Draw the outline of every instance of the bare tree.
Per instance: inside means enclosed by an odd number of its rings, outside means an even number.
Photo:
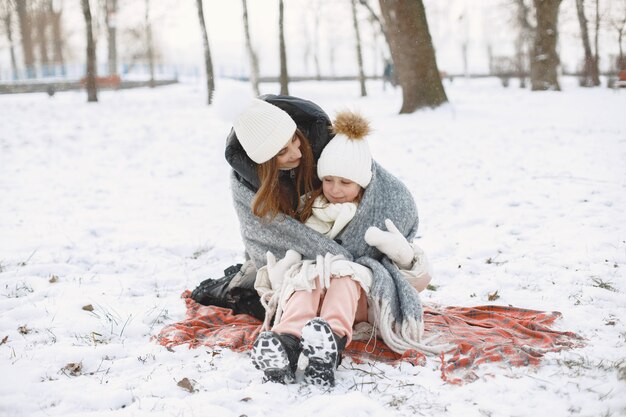
[[[626,0],[618,0],[618,4],[622,7],[618,6],[618,12],[611,12],[610,24],[613,29],[617,32],[618,38],[619,53],[616,65],[618,70],[626,70],[626,57],[624,56],[623,45],[623,40],[624,32],[626,28]]]
[[[358,22],[356,6],[356,0],[351,0],[353,22],[353,26],[355,31],[357,60],[359,72],[359,76],[360,90],[361,97],[367,96],[367,93],[365,83],[365,78],[363,66],[363,62],[361,46],[361,40]]]
[[[389,37],[383,21],[374,10],[369,3],[368,0],[359,0],[359,3],[369,11],[371,21],[376,23],[385,40],[386,45],[389,47],[390,43]],[[393,61],[391,57],[383,57],[383,62],[389,60],[393,66]]]
[[[12,9],[14,5],[12,0],[0,0],[0,18],[2,21],[9,45],[10,56],[11,60],[11,66],[13,75],[13,79],[18,79],[18,70],[13,37],[13,26]]]
[[[104,7],[105,24],[107,32],[107,45],[108,49],[107,60],[108,75],[117,75],[117,22],[118,0],[105,0]]]
[[[118,29],[119,44],[124,45],[124,49],[119,49],[118,53],[123,61],[128,64],[127,72],[137,65],[145,65],[149,60],[147,44],[147,34],[144,20],[134,25]],[[159,43],[153,41],[151,51],[154,61],[158,62],[162,56]]]
[[[152,28],[150,16],[150,0],[145,0],[145,16],[144,23],[145,21],[146,43],[146,56],[148,61],[150,78],[149,81],[149,86],[154,89],[155,85],[155,60],[153,44],[152,33]]]
[[[584,0],[576,0],[576,4],[578,19],[581,31],[581,39],[583,44],[584,54],[584,65],[581,85],[587,87],[597,86],[600,85],[598,66],[598,62],[592,52],[590,44],[586,17],[584,7]]]
[[[33,4],[33,18],[35,22],[35,42],[39,51],[39,62],[44,76],[49,75],[50,69],[50,62],[48,52],[48,40],[47,36],[48,28],[48,9],[47,4],[48,0],[38,1]]]
[[[595,28],[594,26],[595,31],[594,42],[595,46],[594,55],[594,59],[596,67],[599,65],[599,41],[600,23],[601,19],[599,7],[599,0],[595,0]],[[598,79],[598,85],[600,85],[599,78]]]
[[[525,0],[513,0],[515,7],[515,17],[514,21],[518,31],[515,41],[515,51],[516,55],[515,60],[516,73],[520,81],[520,88],[526,88],[526,81],[529,65],[528,59],[530,55],[529,51],[534,43],[534,35],[536,32],[536,23],[530,21],[534,18],[533,11],[530,3]]]
[[[390,42],[390,48],[400,84],[403,90],[403,102],[400,113],[411,113],[418,109],[425,107],[436,107],[448,101],[440,76],[436,61],[434,49],[428,26],[425,9],[422,0],[411,1],[393,0],[379,0],[381,10],[385,20]]]
[[[533,91],[544,90],[551,90],[560,91],[560,86],[558,81],[557,70],[560,62],[556,47],[558,35],[558,13],[561,0],[533,0],[536,12],[537,25],[534,40],[534,45],[533,56],[531,62],[531,88]]]
[[[97,94],[96,73],[96,55],[95,42],[92,27],[92,18],[89,0],[81,0],[83,14],[85,19],[87,44],[86,53],[87,62],[86,83],[88,98],[87,102],[98,102]]]
[[[55,10],[54,3],[53,1],[48,1],[48,13],[50,17],[50,21],[52,32],[53,54],[53,62],[55,65],[55,70],[60,67],[61,75],[65,75],[66,71],[65,66],[64,54],[63,51],[65,43],[62,33],[62,27],[61,23],[62,19],[62,2],[59,2],[58,10]]]
[[[18,16],[21,38],[23,58],[27,78],[35,78],[35,62],[32,38],[32,23],[30,13],[28,0],[20,0],[15,2],[16,6],[16,11]]]
[[[287,68],[287,63],[285,42],[284,37],[284,7],[283,0],[279,0],[279,38],[280,60],[280,95],[289,95],[288,85],[289,79]]]
[[[376,22],[379,26],[379,28],[385,39],[387,44],[389,45],[390,43],[386,29],[384,23],[368,2],[368,0],[359,0],[359,3],[367,9],[369,13],[372,20]]]
[[[258,59],[257,55],[252,46],[250,35],[248,15],[247,4],[247,0],[242,0],[243,12],[244,32],[245,36],[246,48],[249,57],[251,69],[250,74],[250,79],[255,95],[258,96],[260,95],[259,84],[259,68]]]
[[[212,102],[212,98],[215,87],[214,82],[214,78],[212,62],[210,49],[204,16],[203,9],[203,5],[202,0],[196,0],[198,16],[200,25],[203,43],[205,66],[205,70],[207,85],[208,104],[210,105]]]
[[[337,46],[335,42],[329,42],[329,47],[328,51],[329,63],[330,74],[333,76],[337,75],[336,74],[336,62]]]

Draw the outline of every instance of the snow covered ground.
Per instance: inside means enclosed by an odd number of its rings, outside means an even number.
[[[515,88],[502,89],[496,79],[458,80],[445,86],[452,104],[399,117],[400,90],[383,92],[379,83],[368,84],[370,96],[361,100],[356,83],[292,83],[291,93],[317,102],[330,114],[349,106],[370,117],[375,131],[371,141],[374,158],[404,181],[414,193],[420,213],[420,241],[435,266],[434,290],[424,292],[426,302],[462,306],[494,304],[563,312],[556,329],[574,331],[587,339],[586,347],[548,354],[539,368],[510,368],[494,365],[482,367],[478,381],[455,387],[440,380],[439,360],[431,357],[425,367],[343,363],[338,372],[338,387],[328,392],[311,386],[264,384],[246,354],[181,346],[169,351],[150,340],[164,325],[183,319],[184,305],[179,295],[206,277],[220,277],[222,269],[242,259],[242,244],[228,189],[228,167],[223,157],[223,143],[231,126],[206,105],[200,84],[101,93],[99,104],[87,104],[84,92],[59,93],[51,99],[43,94],[0,96],[0,417],[51,415],[76,416],[372,416],[405,415],[448,416],[626,416],[626,118],[626,91],[578,88],[573,80],[564,80],[564,93],[533,93]],[[184,377],[193,383],[194,393],[177,385]],[[264,92],[276,92],[276,85],[263,85]],[[497,290],[498,300],[487,300]]]

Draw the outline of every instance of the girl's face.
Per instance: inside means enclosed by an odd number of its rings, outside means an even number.
[[[323,184],[322,186],[324,195],[330,203],[339,203],[352,202],[356,200],[362,188],[356,183],[343,177],[333,176],[327,176],[323,178]]]
[[[299,166],[302,155],[300,148],[301,141],[295,133],[291,139],[286,146],[281,149],[276,156],[277,160],[277,164],[279,169],[291,169],[295,168]]]

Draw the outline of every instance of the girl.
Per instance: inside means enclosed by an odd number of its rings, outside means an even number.
[[[293,381],[295,360],[300,351],[297,340],[302,350],[300,369],[304,370],[305,382],[334,386],[334,371],[339,362],[342,350],[352,341],[354,323],[373,321],[369,319],[367,298],[373,279],[372,271],[365,266],[347,260],[341,255],[328,254],[300,262],[297,252],[289,250],[284,258],[277,263],[272,253],[267,252],[267,265],[259,270],[255,286],[267,308],[264,327],[268,328],[272,317],[275,324],[270,332],[261,333],[254,345],[252,359],[256,367],[263,370],[267,380],[282,382]],[[317,172],[323,183],[308,197],[305,211],[310,213],[305,225],[334,240],[355,216],[359,202],[372,177],[372,160],[366,137],[370,131],[369,122],[359,115],[351,112],[341,112],[337,116],[332,128],[336,135],[324,149],[318,162]],[[417,245],[410,245],[389,219],[386,224],[389,232],[384,232],[377,228],[369,228],[365,235],[366,242],[373,246],[387,245],[393,261],[417,291],[422,291],[430,281],[429,264],[423,252]]]

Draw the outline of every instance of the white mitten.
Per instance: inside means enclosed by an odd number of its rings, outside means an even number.
[[[301,261],[302,255],[293,250],[288,250],[283,258],[277,261],[273,253],[269,251],[266,253],[267,263],[267,270],[270,282],[273,290],[277,290],[280,289],[286,273],[292,266]]]
[[[413,261],[414,252],[410,244],[390,219],[386,219],[385,224],[388,231],[384,231],[376,227],[369,227],[366,232],[364,238],[369,245],[375,247],[381,252],[403,269],[409,269]]]

